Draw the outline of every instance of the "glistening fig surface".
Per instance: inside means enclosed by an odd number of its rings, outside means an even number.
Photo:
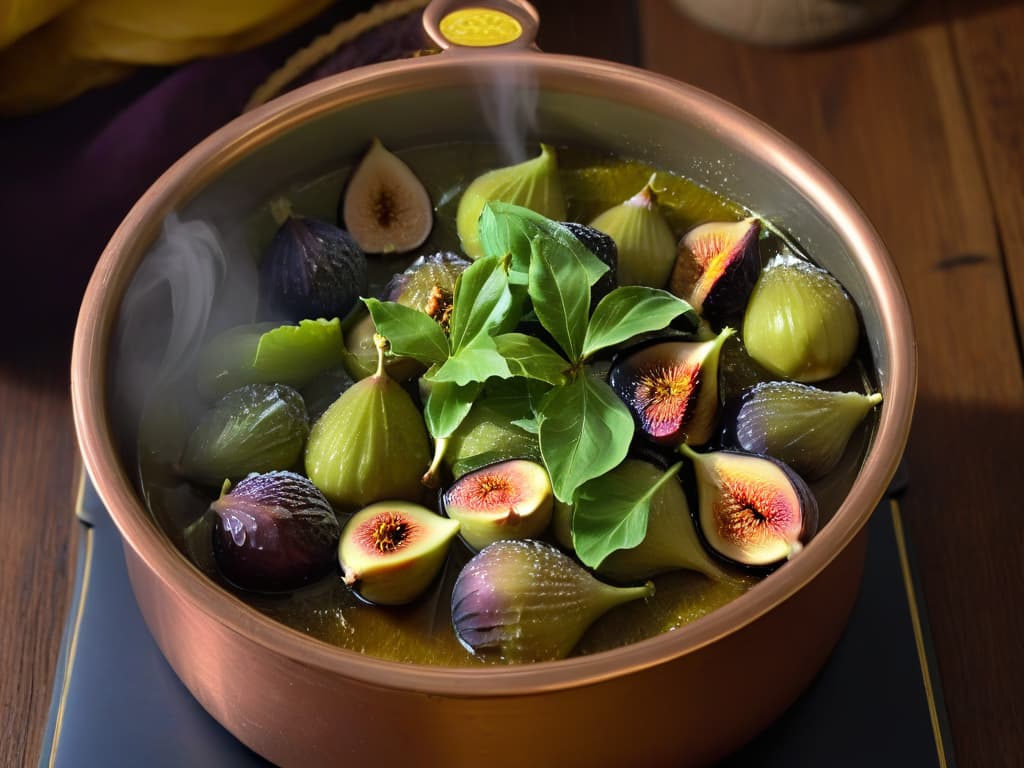
[[[553,546],[534,540],[503,540],[490,545],[473,557],[460,572],[452,593],[452,621],[457,637],[472,653],[508,663],[552,660],[567,657],[589,626],[599,617],[617,605],[653,595],[654,587],[649,583],[641,587],[621,588],[601,583]]]
[[[533,461],[515,459],[494,463],[463,475],[442,494],[442,509],[447,516],[459,522],[462,537],[471,548],[478,550],[498,540],[533,538],[540,536],[548,526],[552,515],[553,496],[549,477],[543,466]]]
[[[460,529],[457,521],[441,517],[425,507],[405,502],[386,501],[368,506],[354,515],[345,526],[338,549],[338,558],[343,571],[345,584],[353,588],[362,599],[378,604],[395,605],[407,603],[417,598],[433,581],[442,567],[451,540]]]
[[[232,391],[219,400],[204,414],[188,439],[181,461],[184,474],[197,482],[218,486],[226,479],[239,480],[249,474],[289,469],[298,461],[309,430],[303,397],[293,388],[279,384],[251,384]]]
[[[618,250],[614,239],[609,235],[593,227],[575,222],[561,222],[587,249],[601,260],[610,269],[591,287],[591,309],[618,285],[617,278]]]
[[[734,223],[713,222],[701,225],[688,232],[680,241],[670,281],[670,290],[693,306],[701,315],[720,318],[743,310],[760,270],[758,246],[760,223],[757,219],[750,218]]]
[[[718,358],[723,344],[735,331],[726,327],[715,339],[705,342],[664,342],[652,344],[626,355],[613,366],[609,375],[609,383],[630,410],[640,433],[657,444],[675,446],[685,442],[694,445],[704,444],[713,434],[718,406]]]
[[[566,206],[559,176],[556,153],[552,147],[542,144],[540,154],[535,158],[510,166],[489,171],[474,179],[461,196],[456,216],[457,229],[463,250],[470,258],[475,259],[483,255],[479,234],[478,222],[486,202],[497,201],[523,206],[556,221],[566,219]]]
[[[293,589],[323,576],[333,565],[340,527],[333,510],[322,494],[305,478],[292,472],[279,471],[247,477],[209,507],[217,516],[214,527],[213,542],[217,566],[227,579],[242,588],[265,591],[276,591]]]
[[[818,515],[817,502],[804,481],[784,464],[774,459],[731,451],[718,451],[701,454],[683,445],[682,452],[693,462],[696,476],[701,531],[709,545],[724,558],[748,566],[770,566],[793,557],[816,532]]]
[[[349,181],[342,203],[341,219],[359,246],[368,253],[400,253],[412,250],[422,244],[430,233],[433,223],[433,211],[429,195],[423,185],[406,163],[389,151],[376,137]]]
[[[329,223],[306,217],[288,215],[283,221],[260,265],[261,302],[267,315],[298,321],[309,318],[343,318],[367,291],[368,275],[365,255],[350,234]]]
[[[344,392],[313,426],[306,446],[305,465],[308,476],[333,504],[345,508],[354,508],[385,499],[419,500],[424,495],[420,479],[430,460],[430,449],[422,414],[406,391],[387,375],[383,366],[383,340],[378,338],[378,368],[375,374],[358,382]]]
[[[743,336],[747,352],[754,360],[775,375],[803,382],[817,382],[837,375],[852,360],[859,338],[859,321],[853,303],[840,284],[826,271],[791,254],[774,258],[763,270],[752,292],[743,320]]]
[[[624,202],[603,212],[588,225],[610,236],[617,246],[617,284],[622,285],[644,285],[661,289],[667,285],[676,255],[676,239],[657,207],[657,198],[651,186],[654,176],[640,191]]]
[[[730,445],[752,453],[766,454],[784,462],[807,480],[819,479],[829,473],[838,463],[854,430],[860,425],[870,410],[882,400],[881,393],[834,392],[795,382],[762,382],[748,391],[735,409],[725,420],[723,441]]]

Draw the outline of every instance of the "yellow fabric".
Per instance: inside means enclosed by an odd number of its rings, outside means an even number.
[[[23,35],[50,20],[74,4],[75,0],[0,0],[0,50]]]
[[[333,0],[77,0],[45,0],[33,3],[20,0],[0,0],[0,40],[13,41],[0,48],[0,114],[19,114],[43,109],[65,101],[92,87],[111,82],[129,73],[134,65],[172,65],[196,58],[234,52],[265,42],[305,22],[326,8]]]

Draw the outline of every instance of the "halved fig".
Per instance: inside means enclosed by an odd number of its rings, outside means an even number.
[[[675,341],[656,343],[629,354],[615,364],[609,375],[609,384],[627,405],[641,434],[657,444],[675,446],[684,443],[699,445],[708,441],[714,432],[718,403],[717,371],[719,354],[726,339],[735,334],[733,329],[725,328],[712,340],[700,343]]]
[[[670,291],[687,301],[702,315],[722,317],[742,311],[758,276],[760,265],[758,242],[760,222],[756,217],[733,223],[713,222],[694,227],[680,241],[670,281]]]
[[[346,228],[362,249],[369,253],[402,253],[416,248],[426,240],[433,225],[433,208],[427,191],[408,165],[388,150],[375,137],[370,148],[349,180],[342,202],[341,218]]]
[[[472,549],[478,550],[497,540],[534,538],[543,533],[552,518],[553,496],[550,480],[544,467],[536,462],[520,459],[512,459],[491,464],[461,476],[441,497],[442,511],[449,517],[459,522],[462,537]]]
[[[783,463],[772,458],[729,451],[718,451],[700,454],[684,445],[680,451],[694,463],[697,485],[700,528],[709,546],[724,558],[747,566],[770,566],[792,558],[816,532],[818,515],[816,499],[804,481]]]
[[[350,519],[342,532],[338,553],[346,585],[353,588],[358,596],[372,604],[395,605],[409,603],[424,592],[437,575],[443,565],[450,542],[460,529],[457,521],[439,516],[425,507],[408,502],[386,501],[365,507]]]
[[[633,582],[675,570],[684,569],[696,571],[715,581],[729,581],[733,580],[706,550],[699,540],[683,487],[676,475],[660,486],[651,500],[646,534],[641,543],[630,549],[619,549],[609,555],[595,569],[598,575],[617,582]],[[622,477],[623,481],[641,480],[652,487],[659,482],[665,470],[649,462],[628,458],[612,472]]]

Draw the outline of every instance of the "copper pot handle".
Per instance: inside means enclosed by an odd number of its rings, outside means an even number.
[[[432,0],[423,13],[423,26],[430,38],[443,50],[494,48],[509,49],[525,49],[533,47],[539,25],[539,16],[535,8],[526,0]]]

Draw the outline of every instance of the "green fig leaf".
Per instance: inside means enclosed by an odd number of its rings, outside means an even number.
[[[577,262],[570,250],[551,239],[538,236],[531,240],[531,254],[528,289],[535,313],[543,326],[555,339],[572,362],[577,362],[581,359],[590,301],[590,287],[580,274]]]
[[[633,419],[623,402],[606,383],[588,376],[579,376],[567,385],[551,389],[541,402],[539,409],[539,437],[542,456],[548,469],[555,495],[564,502],[571,502],[576,489],[588,481],[604,474],[619,464],[626,456],[634,431]]]
[[[476,381],[462,386],[451,382],[435,382],[431,387],[424,409],[424,418],[430,434],[435,438],[450,437],[463,421],[484,386]]]
[[[651,501],[663,485],[677,474],[683,463],[679,462],[667,470],[654,485],[649,485],[642,479],[625,476],[612,472],[588,481],[575,492],[572,520],[573,545],[577,555],[585,565],[596,569],[608,555],[617,550],[634,548],[644,540],[647,530]]]
[[[482,246],[486,254],[500,256],[511,254],[510,282],[526,285],[531,255],[531,240],[539,235],[552,240],[570,250],[578,264],[586,273],[588,285],[594,285],[609,268],[593,254],[562,224],[521,206],[495,201],[486,204],[481,215],[479,227]]]
[[[536,414],[540,402],[552,386],[543,380],[518,377],[507,379],[493,379],[487,383],[485,390],[479,401],[481,405],[505,419],[510,423],[534,435],[539,433],[539,423]]]
[[[496,257],[485,257],[477,260],[460,275],[455,286],[450,327],[450,348],[455,354],[468,346],[481,335],[485,335],[496,329],[500,329],[508,322],[513,306],[505,259]]]
[[[513,376],[537,379],[555,385],[564,384],[567,380],[566,372],[570,367],[568,362],[538,338],[523,333],[505,333],[494,338],[497,351],[504,357]]]
[[[342,363],[345,351],[338,318],[330,319],[302,320],[298,325],[269,323],[237,326],[214,337],[206,344],[200,354],[197,375],[199,390],[208,397],[217,397],[248,383],[278,383],[302,387],[319,373]]]
[[[280,382],[300,381],[305,384],[318,373],[341,363],[343,346],[339,318],[328,319],[301,320],[298,325],[284,325],[263,334],[259,340],[253,364],[255,370],[269,377],[275,377]]]
[[[699,321],[695,310],[686,302],[667,291],[643,286],[623,286],[613,290],[600,301],[594,311],[587,329],[583,345],[583,356],[588,357],[599,350],[622,342],[638,334],[664,329],[679,315],[691,314],[695,329]]]
[[[428,372],[425,377],[432,383],[449,382],[463,386],[475,382],[485,382],[489,377],[508,378],[512,376],[508,363],[496,348],[493,338],[485,334],[476,337],[471,344],[457,351],[433,373]]]
[[[392,354],[411,357],[428,366],[437,363],[443,363],[449,356],[448,339],[438,322],[423,312],[395,302],[382,302],[373,298],[364,298],[363,300],[373,319],[377,332],[387,338]]]

